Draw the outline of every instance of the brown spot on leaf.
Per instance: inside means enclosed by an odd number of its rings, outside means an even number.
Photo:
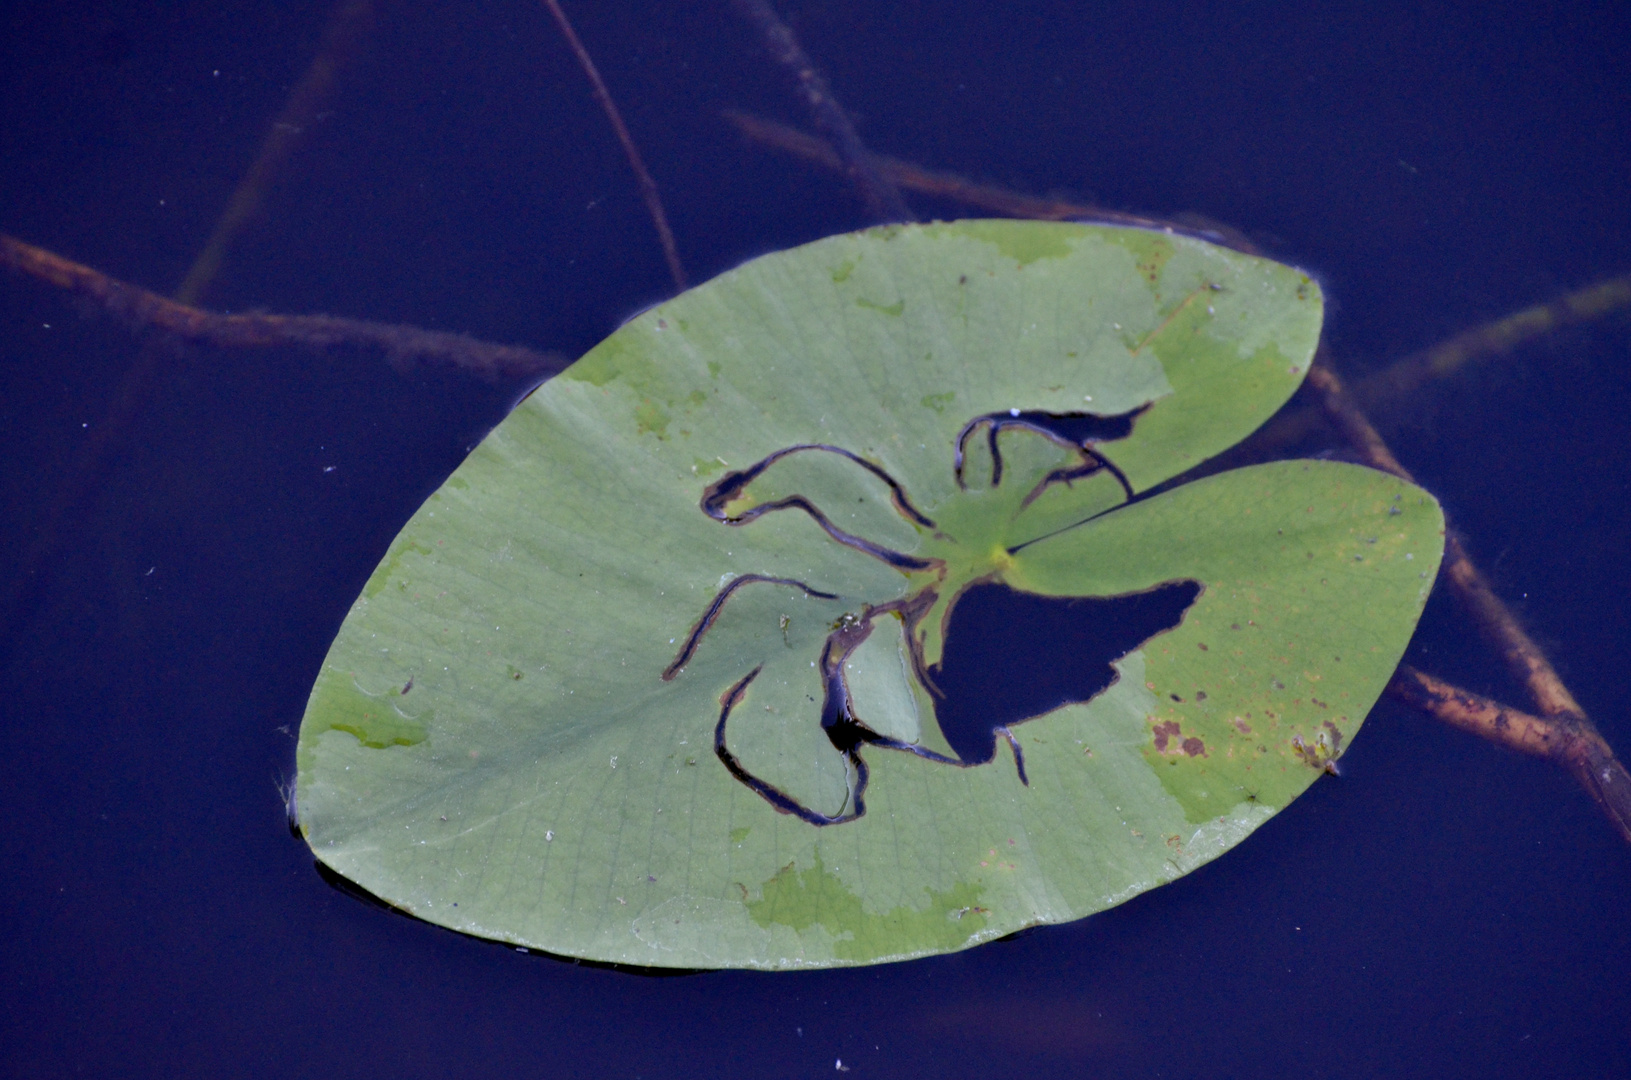
[[[1154,746],[1156,751],[1163,754],[1167,753],[1169,739],[1175,739],[1181,732],[1180,724],[1175,721],[1165,721],[1155,725],[1153,729]]]
[[[1191,737],[1184,740],[1182,744],[1182,749],[1185,754],[1192,757],[1205,755],[1205,745],[1201,739],[1195,737]]]
[[[1251,727],[1240,717],[1235,717],[1232,722],[1234,727],[1243,735],[1249,735],[1252,731]]]

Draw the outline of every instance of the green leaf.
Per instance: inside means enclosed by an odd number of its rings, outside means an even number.
[[[1347,464],[1293,461],[1227,473],[1145,497],[1148,490],[1238,442],[1298,387],[1318,338],[1322,296],[1300,271],[1173,234],[1068,224],[984,221],[873,230],[763,257],[637,317],[519,406],[406,525],[345,621],[314,688],[298,747],[300,824],[319,860],[391,904],[446,927],[561,954],[645,966],[782,968],[877,962],[963,948],[1030,925],[1078,919],[1187,872],[1237,843],[1322,774],[1352,738],[1404,649],[1438,568],[1443,521],[1431,496],[1391,477]],[[1023,633],[995,620],[1003,602],[1069,628],[1072,653],[1024,672],[1010,714],[975,706],[954,687],[981,681],[977,645]]]

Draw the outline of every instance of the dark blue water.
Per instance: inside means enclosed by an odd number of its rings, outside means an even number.
[[[381,912],[326,885],[283,825],[279,795],[308,688],[342,615],[399,525],[505,410],[517,391],[434,370],[396,371],[375,354],[193,349],[166,352],[130,430],[63,525],[0,649],[0,1071],[12,1076],[827,1076],[839,1060],[857,1076],[1631,1076],[1631,854],[1569,778],[1383,702],[1330,778],[1223,859],[1114,911],[954,956],[852,972],[647,978],[524,955]],[[1320,274],[1334,303],[1327,340],[1354,373],[1559,291],[1631,269],[1630,10],[1621,5],[871,4],[824,0],[786,6],[875,149],[1033,191],[1091,195],[1119,209],[1220,219]],[[206,299],[212,306],[392,319],[577,354],[669,288],[660,253],[614,141],[540,6],[524,2],[450,6],[381,2],[372,31]],[[175,289],[321,37],[329,4],[174,4],[155,9],[73,1],[8,5],[0,35],[0,229],[163,292]],[[1631,666],[1631,321],[1622,316],[1564,332],[1380,414],[1399,454],[1438,495],[1611,740],[1631,754],[1625,673]],[[571,6],[665,194],[687,266],[698,281],[753,255],[866,223],[857,200],[835,179],[739,141],[717,116],[728,105],[802,122],[796,101],[725,5],[575,4]],[[0,566],[9,589],[50,503],[143,347],[128,331],[30,280],[0,277]],[[1448,598],[1438,595],[1411,650],[1417,665],[1504,699],[1523,701]],[[911,197],[919,215],[954,216],[960,208]]]

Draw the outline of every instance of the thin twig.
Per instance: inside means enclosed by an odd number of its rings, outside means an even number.
[[[196,305],[218,274],[230,244],[262,208],[267,190],[305,132],[314,124],[337,79],[341,67],[372,22],[372,0],[344,0],[331,19],[315,58],[291,93],[283,109],[269,129],[254,162],[241,179],[211,235],[174,295],[183,304]]]
[[[865,147],[846,113],[838,103],[825,79],[805,52],[790,27],[780,19],[767,0],[733,0],[738,12],[758,29],[773,57],[792,73],[817,127],[833,140],[844,171],[858,190],[872,214],[885,224],[915,220],[896,188],[876,167],[875,159]]]
[[[1382,399],[1403,397],[1430,381],[1454,375],[1474,360],[1507,353],[1525,343],[1563,327],[1591,321],[1620,308],[1631,306],[1631,274],[1600,281],[1570,292],[1550,302],[1534,305],[1456,334],[1426,350],[1404,358],[1358,383],[1354,391],[1360,402],[1368,406]]]
[[[1424,350],[1402,357],[1383,370],[1358,380],[1347,392],[1365,410],[1406,397],[1431,381],[1456,375],[1474,362],[1513,351],[1521,345],[1564,327],[1586,323],[1631,305],[1631,275],[1623,275],[1594,283],[1542,304],[1533,305],[1456,334]],[[1316,407],[1283,410],[1259,433],[1258,443],[1263,448],[1292,446],[1311,434],[1320,424],[1320,410]]]
[[[883,155],[872,155],[870,162],[885,179],[901,187],[938,197],[962,202],[1016,217],[1045,220],[1059,220],[1093,215],[1096,211],[1091,207],[1059,200],[1041,199],[1005,189],[976,183],[951,173],[925,170],[899,159]],[[782,150],[837,173],[847,173],[845,162],[828,141],[783,124],[735,109],[725,109],[722,115],[750,140]]]
[[[184,305],[0,233],[0,265],[56,286],[97,306],[137,329],[155,327],[181,339],[227,347],[297,345],[321,349],[341,344],[380,348],[396,364],[422,361],[446,363],[491,380],[540,377],[565,367],[566,358],[515,346],[492,345],[463,335],[331,316],[223,315]],[[36,524],[31,542],[14,565],[16,574],[0,604],[0,631],[17,632],[44,583],[43,573],[65,519],[92,494],[114,447],[122,443],[153,388],[168,350],[149,340],[113,392],[104,418],[90,430],[74,467]]]
[[[604,111],[623,149],[640,188],[642,197],[655,226],[672,278],[678,291],[687,289],[687,280],[656,184],[645,166],[637,148],[596,66],[557,0],[543,0],[575,55],[591,84],[593,95]]]
[[[884,155],[871,155],[870,160],[880,174],[899,187],[1013,217],[1037,220],[1081,220],[1195,235],[1254,255],[1260,252],[1247,237],[1223,224],[1194,217],[1164,219],[1131,214],[1091,204],[1033,196],[996,185],[977,182],[951,172],[924,169],[912,163]],[[725,109],[721,114],[747,139],[782,150],[842,175],[846,170],[843,160],[827,141],[789,126],[739,110]]]
[[[521,347],[487,343],[465,335],[326,315],[220,314],[182,304],[0,233],[0,263],[91,301],[133,327],[156,327],[184,339],[224,347],[299,345],[320,349],[343,344],[381,349],[395,363],[429,362],[447,364],[490,380],[539,377],[562,369],[566,358]]]

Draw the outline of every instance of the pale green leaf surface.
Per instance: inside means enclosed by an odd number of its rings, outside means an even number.
[[[1081,458],[1031,431],[1003,430],[1004,481],[995,487],[983,430],[969,442],[963,491],[951,467],[959,433],[973,417],[1012,410],[1113,415],[1151,406],[1102,451],[1140,492],[1227,448],[1263,422],[1299,385],[1319,332],[1321,294],[1301,272],[1172,234],[1052,223],[968,222],[846,235],[753,261],[636,318],[517,408],[406,525],[351,611],[316,681],[299,742],[299,821],[319,860],[395,906],[454,929],[563,954],[645,966],[774,968],[872,962],[961,948],[1034,924],[1079,918],[1181,874],[1231,847],[1304,789],[1351,738],[1403,650],[1437,568],[1443,523],[1431,498],[1410,485],[1351,465],[1293,462],[1224,474],[1113,510],[1125,495],[1107,471],[1038,489],[1040,478]],[[1029,786],[1000,740],[994,762],[961,768],[876,744],[859,751],[871,772],[861,817],[822,827],[782,812],[728,772],[713,749],[722,696],[758,670],[730,713],[727,746],[743,767],[812,811],[834,817],[855,811],[857,769],[821,730],[822,655],[847,616],[872,628],[840,665],[855,714],[877,734],[950,756],[912,656],[938,660],[944,617],[958,589],[984,577],[1048,596],[1112,596],[1183,578],[1205,585],[1181,624],[1118,661],[1119,679],[1095,698],[1017,725]],[[732,527],[698,508],[707,485],[789,446],[841,446],[892,476],[933,530],[898,512],[885,481],[836,453],[795,453],[764,470],[730,510],[802,494],[845,533],[936,564],[910,573],[837,542],[795,508]],[[750,573],[808,585],[757,583],[737,588],[674,678],[661,678],[720,589]],[[926,605],[912,626],[874,607],[918,599]]]

